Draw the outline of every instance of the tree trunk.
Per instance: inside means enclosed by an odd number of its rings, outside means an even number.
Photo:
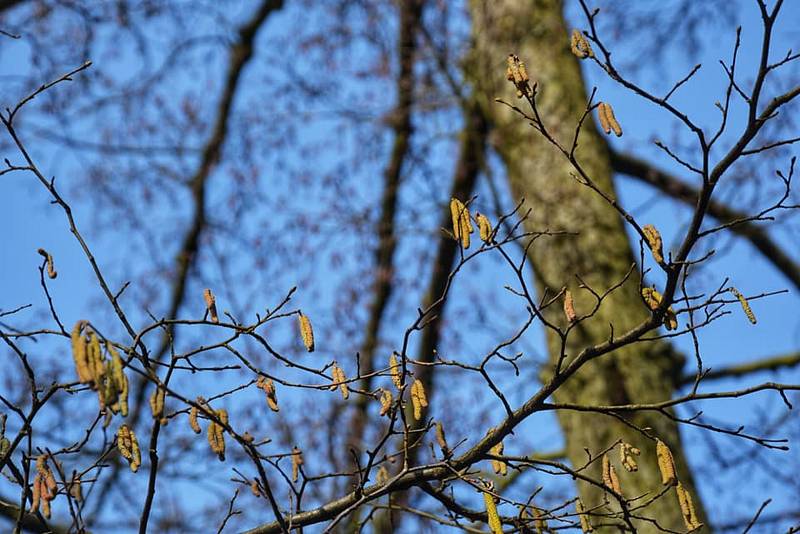
[[[517,103],[512,85],[504,78],[508,53],[515,53],[525,62],[532,81],[538,83],[537,103],[546,126],[562,144],[569,147],[587,98],[577,58],[571,55],[561,0],[471,0],[475,42],[470,64],[480,85],[485,112],[495,127],[490,140],[504,162],[513,194],[533,210],[525,225],[528,230],[568,230],[578,235],[542,238],[529,250],[539,293],[555,294],[565,285],[573,293],[578,314],[590,312],[594,300],[587,291],[578,288],[576,274],[599,293],[621,281],[635,261],[622,219],[599,195],[574,180],[570,163],[520,116],[493,99],[500,98]],[[681,363],[665,342],[639,343],[590,362],[555,393],[555,401],[592,405],[644,403],[669,400],[674,390],[674,376]],[[648,494],[631,505],[635,508],[663,490],[656,460],[654,440],[614,418],[591,412],[559,411],[569,461],[576,467],[586,464],[586,447],[594,455],[620,438],[642,450],[638,473],[627,473],[618,462],[618,455],[612,455],[626,497]],[[644,320],[649,314],[640,297],[636,273],[604,302],[596,315],[571,332],[566,353],[573,357],[584,347],[607,340],[611,331],[622,333]],[[676,424],[663,415],[647,412],[625,416],[634,425],[671,446],[683,485],[691,492],[701,521],[706,519],[685,461]],[[582,130],[577,159],[600,188],[615,197],[608,150],[591,120]],[[660,527],[684,532],[685,528],[674,490],[670,490],[643,510],[635,510],[635,516],[653,518]],[[588,509],[603,504],[603,494],[596,488],[580,482],[578,491]],[[559,305],[546,310],[547,319],[565,327],[565,319]],[[554,362],[560,351],[560,338],[548,331],[548,348]],[[653,522],[634,521],[640,532],[658,532]],[[595,462],[589,474],[600,479],[600,462]],[[610,523],[595,516],[595,526]],[[614,526],[600,531],[617,532]]]

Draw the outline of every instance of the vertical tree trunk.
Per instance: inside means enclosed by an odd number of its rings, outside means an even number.
[[[509,53],[518,54],[539,86],[538,106],[546,125],[560,142],[569,147],[587,98],[577,58],[571,55],[561,0],[471,0],[475,42],[470,64],[480,85],[485,112],[495,126],[491,141],[505,163],[514,197],[525,198],[533,212],[526,223],[528,230],[568,230],[579,234],[541,239],[530,250],[538,290],[556,292],[566,285],[574,294],[578,314],[590,311],[594,299],[577,285],[575,274],[600,293],[622,280],[635,260],[620,216],[598,195],[571,177],[571,164],[525,121],[493,98],[515,100],[514,89],[505,78],[505,62]],[[665,342],[638,344],[591,362],[563,386],[555,395],[555,401],[594,405],[641,403],[669,400],[673,392],[675,370],[681,364]],[[654,440],[612,417],[591,413],[561,411],[558,415],[565,437],[567,454],[573,466],[581,466],[587,461],[586,447],[594,454],[621,438],[642,450],[639,473],[626,473],[613,455],[626,497],[648,495],[632,504],[642,504],[663,489],[656,461]],[[607,299],[596,315],[571,333],[567,353],[573,356],[582,348],[608,339],[611,323],[616,333],[624,332],[647,317],[648,312],[639,296],[638,277],[633,276]],[[671,446],[683,485],[692,493],[701,521],[706,521],[680,445],[677,425],[664,416],[649,412],[626,416],[636,427],[645,428]],[[606,145],[590,121],[582,130],[577,158],[600,188],[613,195],[612,173]],[[635,515],[653,518],[661,528],[684,531],[685,527],[674,491],[670,490],[644,510],[636,510]],[[578,490],[588,509],[602,504],[604,498],[597,489],[581,483]],[[562,325],[566,324],[559,305],[547,310],[548,319]],[[548,332],[549,352],[555,357],[559,355],[560,339]],[[634,521],[642,533],[659,531],[652,522]],[[600,461],[595,463],[591,474],[599,478]]]

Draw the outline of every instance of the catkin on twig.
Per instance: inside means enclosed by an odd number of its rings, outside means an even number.
[[[256,383],[257,387],[265,392],[268,406],[273,412],[278,412],[279,408],[277,400],[276,389],[272,380],[260,375]]]
[[[71,344],[73,357],[79,381],[83,384],[87,384],[91,382],[91,372],[88,365],[88,348],[86,339],[83,335],[83,330],[88,321],[80,320],[75,325],[71,333]]]
[[[663,243],[659,231],[652,225],[647,225],[643,226],[642,230],[652,254],[657,263],[663,263],[664,259],[663,254]]]
[[[36,513],[40,507],[43,515],[49,519],[51,514],[50,502],[54,499],[57,493],[57,484],[53,473],[47,462],[47,456],[43,454],[37,457],[36,464],[36,475],[34,478],[32,490],[32,504],[29,512]]]
[[[506,77],[515,87],[517,91],[517,97],[521,98],[524,96],[532,96],[533,92],[530,85],[530,80],[524,63],[515,54],[510,54],[507,59],[507,65]]]
[[[416,420],[420,420],[422,416],[422,409],[428,406],[428,403],[423,383],[419,379],[415,379],[411,387],[411,392],[410,394],[412,402],[414,418]]]
[[[152,394],[149,400],[152,414],[154,419],[159,419],[162,417],[164,410],[165,390],[159,386]]]
[[[641,294],[645,303],[651,311],[656,311],[660,306],[663,299],[662,295],[656,290],[650,287],[642,287]],[[673,308],[672,307],[668,307],[664,315],[663,323],[668,330],[676,330],[678,327],[677,317]]]
[[[46,262],[46,266],[48,277],[51,279],[55,279],[57,276],[57,272],[54,267],[54,263],[52,255],[42,248],[38,248],[38,253],[45,258]]]
[[[670,449],[664,442],[657,438],[656,443],[656,448],[657,460],[662,479],[662,484],[670,486],[675,484],[678,482],[673,456]]]
[[[678,482],[675,488],[676,494],[678,498],[679,504],[685,524],[688,530],[691,531],[698,529],[702,525],[697,516],[690,493]]]
[[[469,211],[469,209],[458,199],[452,198],[450,203],[451,217],[453,225],[453,235],[456,240],[460,240],[463,248],[466,249],[470,247],[470,234],[474,232]]]
[[[299,325],[301,338],[308,352],[313,352],[315,349],[315,343],[312,325],[307,316],[300,313],[299,316]]]
[[[219,409],[214,412],[220,423],[213,420],[209,423],[207,434],[208,441],[211,449],[218,457],[220,461],[225,461],[225,449],[226,447],[224,435],[224,429],[223,425],[228,425],[228,415],[227,411],[223,409]]]
[[[395,353],[390,356],[389,362],[390,372],[392,381],[398,390],[402,388],[402,370]]]
[[[141,464],[141,455],[138,441],[133,431],[126,425],[124,424],[119,427],[117,434],[117,447],[120,453],[129,463],[130,468],[132,472],[136,472]]]
[[[490,220],[484,215],[480,213],[476,213],[476,220],[478,224],[479,234],[480,239],[486,243],[490,242],[493,230]]]
[[[215,298],[210,288],[205,288],[203,294],[206,306],[206,308],[212,322],[217,323],[219,322],[216,305]]]
[[[502,524],[498,513],[496,504],[493,495],[486,491],[482,491],[483,495],[487,514],[487,521],[492,533],[493,534],[502,534]]]
[[[581,59],[584,59],[594,57],[594,53],[589,43],[583,34],[578,30],[574,28],[571,38],[571,50],[574,55]]]
[[[450,452],[446,439],[445,432],[441,421],[436,421],[436,438],[443,455],[449,456]]]
[[[507,472],[507,464],[501,460],[492,459],[491,462],[494,473],[502,476],[506,476]],[[503,456],[504,447],[503,442],[500,442],[490,449],[490,453],[496,456]]]
[[[381,398],[380,396],[381,409],[378,415],[382,416],[386,415],[389,411],[393,403],[393,399],[391,391],[387,389],[381,389]]]
[[[615,116],[611,105],[605,102],[600,102],[597,107],[599,120],[604,133],[609,134],[613,131],[618,138],[622,135],[622,129]]]
[[[189,412],[189,423],[191,428],[195,434],[200,434],[202,430],[198,422],[198,409],[196,406],[192,406]]]
[[[567,289],[564,294],[564,303],[563,307],[565,315],[567,319],[570,323],[574,323],[577,319],[577,316],[574,307],[574,301],[571,292]]]
[[[734,295],[739,301],[744,312],[748,319],[752,324],[756,324],[757,320],[747,300],[735,287],[731,287],[728,291]]]
[[[117,399],[111,404],[110,408],[113,413],[119,413],[125,418],[128,414],[128,405],[129,385],[127,377],[124,373],[122,360],[118,352],[111,343],[107,341],[106,346],[107,350],[111,356],[106,373],[107,377],[106,379],[113,390],[111,394]]]
[[[594,531],[585,508],[581,500],[579,498],[576,502],[576,510],[579,517],[580,524],[581,528],[584,533],[589,533]]]
[[[343,399],[347,400],[349,396],[349,391],[346,377],[343,370],[334,362],[332,370],[333,383],[331,387],[332,390],[339,388],[341,392]]]
[[[637,448],[623,441],[620,447],[620,461],[624,468],[629,472],[634,472],[638,471],[638,465],[634,456],[640,455],[641,451]]]
[[[299,474],[299,470],[300,466],[304,463],[302,452],[296,445],[292,451],[291,457],[292,465],[292,481],[295,482],[298,480]]]
[[[602,478],[605,485],[613,490],[616,494],[622,495],[621,487],[617,473],[609,458],[608,454],[604,454],[602,460]]]

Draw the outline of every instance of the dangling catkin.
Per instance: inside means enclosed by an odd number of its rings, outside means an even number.
[[[88,365],[88,358],[87,354],[88,350],[86,339],[82,334],[83,329],[87,325],[87,321],[79,320],[75,325],[71,333],[71,344],[73,357],[79,381],[83,384],[87,384],[91,382],[92,378],[91,372]]]
[[[343,370],[335,362],[332,370],[333,380],[334,384],[330,387],[333,389],[339,388],[341,392],[343,399],[347,400],[349,396],[349,392],[347,384],[347,380]]]
[[[427,407],[428,403],[423,383],[419,379],[415,379],[411,388],[411,397],[414,416],[415,420],[420,420],[422,416],[422,408]]]
[[[116,400],[110,407],[112,413],[119,413],[125,418],[128,413],[128,404],[129,384],[126,376],[124,373],[122,360],[118,352],[111,343],[107,341],[106,346],[107,350],[111,356],[106,373],[108,381],[113,384]]]
[[[564,295],[564,304],[563,306],[565,315],[568,321],[571,323],[575,322],[577,318],[576,313],[574,307],[574,301],[571,293],[567,288]]]
[[[614,490],[615,493],[622,495],[621,487],[617,473],[609,458],[608,454],[604,454],[602,460],[602,476],[604,484],[608,487]]]
[[[218,457],[220,461],[225,461],[225,446],[224,429],[222,425],[212,420],[209,424],[207,435],[208,441],[211,449]],[[228,416],[227,411],[223,409],[215,410],[216,415],[222,424],[227,424],[228,420]]]
[[[82,490],[81,481],[76,472],[74,472],[72,479],[69,486],[69,492],[70,496],[78,502],[83,502],[83,495]]]
[[[496,504],[493,495],[486,491],[482,491],[483,495],[487,514],[488,524],[491,530],[492,534],[502,534],[502,524],[498,513]]]
[[[576,503],[576,510],[578,514],[582,531],[585,533],[589,533],[594,531],[585,508],[581,500],[579,498]]]
[[[460,240],[463,248],[466,249],[470,247],[470,234],[474,232],[469,211],[469,209],[458,199],[452,197],[450,205],[452,222],[453,222],[453,234],[456,240]]]
[[[663,297],[658,291],[650,287],[642,287],[641,294],[645,303],[651,311],[657,310],[661,304]],[[664,316],[664,324],[668,330],[675,330],[678,326],[677,317],[672,307],[668,307]]]
[[[530,80],[524,64],[515,54],[510,54],[507,59],[508,68],[507,66],[506,77],[513,84],[517,90],[517,97],[520,98],[532,95],[532,90],[529,83]]]
[[[301,313],[299,315],[299,325],[301,337],[304,344],[308,352],[313,352],[315,348],[315,344],[313,331],[311,323],[307,316],[306,316]]]
[[[154,419],[160,419],[163,414],[164,410],[165,390],[159,387],[158,386],[151,396],[149,400],[152,414]]]
[[[391,391],[387,389],[382,389],[381,398],[380,396],[381,409],[379,413],[380,417],[386,415],[389,411],[393,403],[393,399]]]
[[[268,406],[272,411],[277,412],[279,411],[276,392],[276,389],[272,380],[260,375],[256,383],[257,387],[265,392]]]
[[[130,468],[132,472],[136,472],[141,464],[141,455],[138,441],[133,431],[126,425],[124,424],[119,427],[117,434],[117,447],[120,453],[129,463]]]
[[[394,384],[399,391],[402,387],[402,382],[401,367],[398,361],[395,353],[393,353],[390,358],[389,362],[391,377]]]
[[[48,276],[50,279],[54,279],[57,277],[57,273],[54,267],[54,263],[52,255],[42,248],[38,248],[38,253],[44,257],[46,261],[46,267]]]
[[[198,422],[198,410],[196,406],[192,406],[189,412],[189,423],[191,428],[195,434],[200,434],[202,430]]]
[[[446,439],[445,433],[442,422],[437,420],[436,425],[436,438],[442,452],[445,456],[449,456],[449,448]]]
[[[691,496],[679,481],[675,488],[683,518],[686,526],[689,531],[697,530],[702,524],[697,517]]]
[[[622,135],[622,129],[615,116],[612,108],[610,104],[601,101],[598,105],[598,115],[602,128],[606,134],[610,134],[613,131],[618,138]]]
[[[744,312],[748,319],[752,324],[756,324],[757,320],[747,300],[735,287],[731,287],[728,291],[732,293],[739,301]]]
[[[210,288],[205,288],[203,294],[206,308],[212,322],[217,323],[219,322],[216,305],[215,298]]]
[[[625,442],[623,442],[620,447],[620,461],[624,468],[629,472],[634,472],[638,471],[638,465],[634,456],[640,455],[641,451],[637,448]]]
[[[505,462],[495,459],[491,460],[492,467],[495,473],[505,477],[507,473],[507,466]],[[503,456],[504,447],[503,442],[500,442],[490,449],[490,453],[496,456]]]
[[[574,55],[581,59],[585,59],[594,56],[593,50],[583,34],[578,30],[574,28],[571,38],[571,50]]]
[[[664,442],[657,438],[656,443],[656,448],[657,460],[662,479],[662,484],[670,486],[674,485],[678,482],[673,456],[668,446]]]
[[[302,464],[303,466],[303,459],[302,452],[296,445],[292,451],[291,457],[292,465],[292,481],[295,482],[298,480],[299,474],[299,469]]]
[[[480,239],[486,243],[490,243],[492,232],[492,227],[491,223],[488,218],[484,215],[480,213],[476,213],[476,219],[478,224],[479,234]]]
[[[663,243],[659,231],[652,225],[648,225],[643,226],[642,231],[646,239],[647,243],[656,262],[661,263],[664,261],[663,254]]]

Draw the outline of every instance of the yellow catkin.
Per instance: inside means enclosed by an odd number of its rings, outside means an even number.
[[[662,484],[670,486],[675,484],[678,482],[673,456],[668,446],[662,440],[656,439],[656,446],[657,461],[662,479]]]
[[[585,508],[581,500],[579,498],[576,503],[576,510],[578,514],[581,528],[584,533],[589,533],[594,531]]]
[[[502,476],[506,476],[507,472],[507,464],[503,461],[492,459],[491,462],[494,472]],[[490,453],[496,456],[503,456],[504,447],[503,442],[500,442],[490,449]]]
[[[452,230],[453,236],[455,240],[460,240],[461,231],[461,212],[465,208],[462,202],[455,198],[451,198],[450,204],[450,208],[452,224]]]
[[[52,255],[42,248],[38,248],[38,253],[44,257],[46,262],[46,267],[48,276],[50,279],[54,279],[57,277],[57,273],[54,267],[54,263]]]
[[[216,305],[216,300],[214,295],[211,289],[205,288],[203,294],[204,299],[206,306],[206,308],[212,322],[218,323],[219,321]]]
[[[398,389],[402,389],[402,372],[400,364],[399,364],[395,353],[393,353],[390,358],[389,363],[390,371],[392,380],[394,384]]]
[[[456,240],[460,240],[463,248],[467,249],[470,245],[470,234],[474,232],[469,211],[469,209],[458,199],[452,197],[450,205],[451,215],[453,226],[453,235]]]
[[[257,387],[265,392],[267,403],[270,409],[275,412],[279,412],[279,408],[277,400],[276,389],[272,380],[260,375],[256,383]]]
[[[303,463],[303,459],[302,452],[296,445],[292,451],[291,457],[292,463],[292,481],[295,482],[298,480],[300,467]]]
[[[543,534],[549,531],[548,525],[543,512],[540,508],[533,506],[534,527],[538,534]]]
[[[50,503],[55,497],[57,493],[57,484],[53,473],[47,463],[47,458],[44,454],[37,457],[36,467],[37,473],[34,479],[32,512],[36,510],[41,506],[42,514],[49,519],[51,514]]]
[[[38,473],[34,478],[32,489],[32,500],[31,505],[29,511],[31,513],[35,513],[39,511],[41,500],[41,494],[42,482],[41,477]]]
[[[128,426],[123,424],[119,428],[117,434],[117,447],[120,453],[129,463],[130,468],[132,472],[136,472],[141,464],[141,454],[137,438],[132,430]]]
[[[574,55],[581,59],[584,59],[594,57],[594,53],[589,43],[583,34],[578,30],[574,28],[571,38],[571,50]]]
[[[662,295],[656,290],[650,287],[643,287],[641,291],[642,298],[650,310],[654,311],[658,309],[663,299]],[[676,330],[678,326],[677,317],[672,307],[668,307],[664,316],[664,325],[669,330]]]
[[[106,347],[111,357],[106,373],[108,381],[113,384],[116,400],[110,407],[113,413],[119,413],[125,418],[128,414],[128,404],[129,384],[126,376],[124,372],[122,360],[118,352],[111,343],[106,342]]]
[[[88,365],[88,348],[86,340],[82,332],[88,322],[81,320],[75,324],[71,333],[71,344],[73,357],[79,382],[86,384],[91,383],[91,372]]]
[[[83,502],[83,497],[81,481],[77,474],[78,473],[74,473],[71,481],[69,487],[69,492],[70,496],[78,502]]]
[[[605,110],[606,105],[604,102],[600,102],[597,107],[598,118],[600,123],[601,129],[607,134],[611,134],[611,129]]]
[[[564,303],[563,307],[565,316],[570,323],[577,321],[577,316],[574,307],[574,300],[572,295],[569,290],[565,290],[564,299]]]
[[[389,411],[392,405],[393,401],[393,397],[391,391],[387,389],[382,389],[381,398],[380,396],[381,409],[379,413],[380,417],[386,415]]]
[[[689,531],[697,530],[702,524],[697,517],[696,513],[690,493],[679,482],[675,488],[683,518],[686,526]]]
[[[639,456],[642,453],[639,449],[625,442],[623,442],[620,447],[620,461],[624,468],[629,472],[634,472],[638,471],[638,465],[635,456]]]
[[[87,359],[92,381],[94,382],[94,388],[97,389],[98,383],[99,385],[105,372],[105,368],[102,351],[100,346],[99,339],[93,330],[89,335],[89,340],[87,350]]]
[[[160,419],[163,414],[164,410],[165,390],[159,387],[158,386],[149,399],[151,411],[154,419]]]
[[[315,349],[315,343],[312,325],[308,317],[301,313],[299,316],[299,325],[301,337],[304,344],[308,352],[313,352]]]
[[[422,416],[422,409],[428,406],[428,403],[423,383],[419,380],[415,379],[411,388],[411,397],[414,416],[415,420],[420,420]]]
[[[488,524],[493,534],[502,534],[502,525],[494,498],[489,492],[483,491],[483,495],[487,514]]]
[[[602,460],[602,476],[604,484],[609,488],[610,488],[616,493],[621,495],[622,493],[621,487],[617,473],[609,458],[608,454],[604,454]]]
[[[521,98],[524,96],[532,96],[532,91],[530,85],[530,80],[524,63],[515,54],[510,54],[507,59],[507,65],[506,77],[515,87],[517,91],[517,97]]]
[[[444,455],[449,455],[449,448],[446,439],[445,431],[444,430],[443,425],[440,421],[436,421],[436,438],[441,450]]]
[[[226,446],[224,436],[224,429],[222,425],[213,420],[209,424],[207,431],[208,442],[212,451],[217,455],[220,461],[225,461],[225,450]],[[227,410],[221,409],[213,412],[222,424],[227,424],[228,420]]]
[[[615,116],[612,108],[610,104],[604,102],[598,103],[598,115],[602,128],[606,134],[610,134],[613,131],[618,138],[622,135],[622,129]]]
[[[663,263],[664,259],[663,254],[663,243],[659,231],[652,225],[646,225],[641,229],[645,237],[654,259],[659,263]]]
[[[332,390],[339,389],[341,393],[344,400],[347,400],[349,396],[349,391],[347,383],[346,375],[344,373],[343,369],[334,362],[332,370],[333,383],[331,387]]]
[[[202,431],[198,421],[198,407],[192,406],[189,412],[189,423],[191,428],[195,434],[200,434]]]
[[[729,288],[729,292],[733,294],[739,301],[744,312],[748,319],[752,324],[756,324],[757,320],[747,300],[735,287]]]
[[[257,480],[253,480],[250,484],[250,489],[254,496],[259,497],[261,496],[261,494]]]
[[[489,243],[491,239],[493,229],[491,223],[488,218],[484,215],[480,213],[476,213],[476,218],[478,226],[479,234],[480,239],[485,242]]]
[[[385,484],[389,481],[390,477],[389,471],[387,470],[385,466],[380,466],[377,471],[376,476],[376,482],[379,484]]]

